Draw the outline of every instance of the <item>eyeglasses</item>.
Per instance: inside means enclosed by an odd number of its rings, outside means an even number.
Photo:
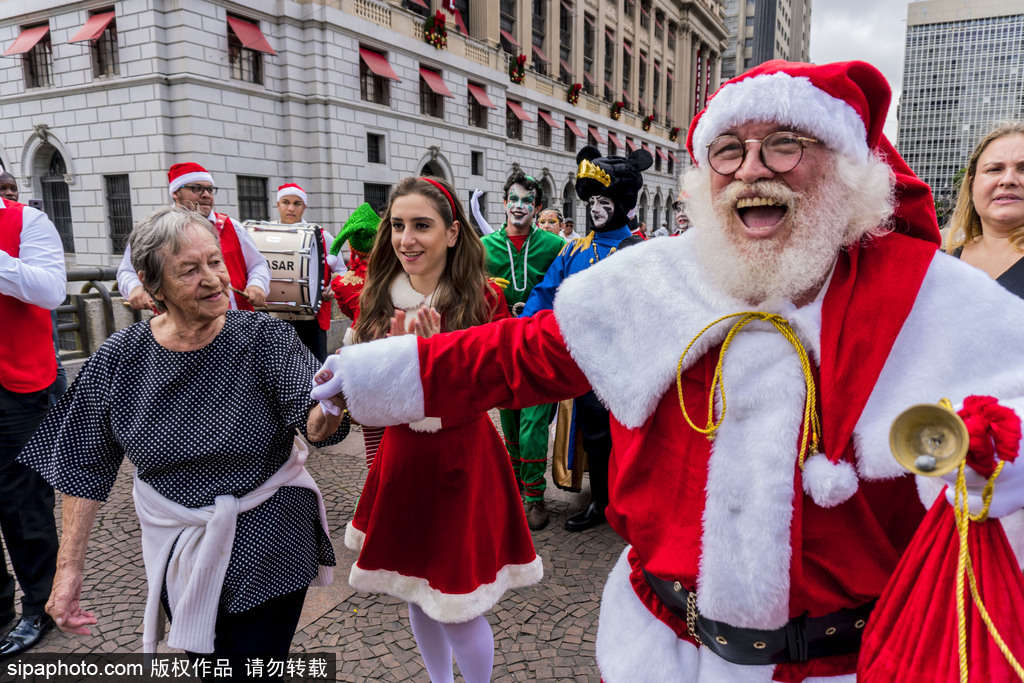
[[[218,188],[213,186],[205,186],[197,184],[193,184],[189,185],[183,185],[182,188],[186,189],[196,195],[201,195],[206,192],[212,196],[216,194]]]
[[[775,132],[760,140],[742,140],[737,136],[728,134],[717,137],[707,146],[709,164],[718,174],[727,175],[734,173],[743,165],[747,152],[747,143],[760,142],[759,152],[760,160],[765,167],[776,173],[783,173],[793,170],[800,162],[806,145],[819,143],[819,140],[800,136],[791,132]]]

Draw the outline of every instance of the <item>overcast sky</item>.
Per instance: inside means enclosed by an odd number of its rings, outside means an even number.
[[[887,78],[893,90],[893,98],[884,132],[890,140],[895,140],[897,128],[895,114],[902,78],[908,0],[813,0],[810,49],[810,60],[817,64],[858,59],[866,61],[877,67]]]

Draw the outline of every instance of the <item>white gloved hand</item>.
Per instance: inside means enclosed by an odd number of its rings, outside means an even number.
[[[1005,463],[999,475],[996,479],[989,511],[989,518],[1000,518],[1024,508],[1024,466],[1016,461]],[[987,482],[986,478],[976,472],[970,467],[965,467],[965,475],[970,513],[976,515],[983,510],[982,492]],[[955,499],[955,485],[957,474],[955,470],[941,477],[951,484],[945,490],[947,501],[953,506]]]
[[[341,368],[343,363],[340,355],[333,354],[326,359],[321,368],[314,376],[312,389],[310,395],[312,400],[331,403],[329,404],[339,412],[330,411],[335,415],[340,414],[340,409],[329,399],[342,394]],[[323,410],[329,411],[328,407]]]

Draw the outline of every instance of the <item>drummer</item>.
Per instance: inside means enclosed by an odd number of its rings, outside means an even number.
[[[288,312],[272,312],[271,314],[288,322],[294,327],[299,338],[322,363],[327,358],[327,335],[331,322],[331,301],[332,293],[330,287],[323,287],[323,298],[319,311],[315,316]],[[308,195],[297,183],[285,183],[278,188],[276,205],[279,215],[279,223],[287,225],[308,225],[304,218],[308,200]],[[320,252],[326,255],[327,269],[325,276],[328,281],[338,257],[329,254],[328,247],[333,241],[333,237],[325,230]]]
[[[231,309],[250,310],[264,305],[272,275],[266,260],[240,222],[214,211],[214,198],[218,189],[214,184],[212,175],[198,163],[175,163],[168,172],[169,189],[172,199],[176,204],[205,215],[215,226],[221,242],[221,249],[230,278],[229,300]],[[131,264],[130,247],[127,247],[117,271],[118,288],[134,310],[144,309],[155,310],[154,305]]]

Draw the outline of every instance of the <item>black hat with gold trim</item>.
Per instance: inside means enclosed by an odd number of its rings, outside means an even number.
[[[580,150],[576,158],[578,166],[575,189],[579,199],[586,201],[595,196],[605,196],[616,204],[614,213],[605,225],[600,228],[601,232],[616,229],[627,224],[628,214],[636,205],[640,190],[643,185],[643,171],[652,166],[654,157],[645,149],[637,149],[625,157],[617,156],[602,156],[599,149],[588,144]]]

